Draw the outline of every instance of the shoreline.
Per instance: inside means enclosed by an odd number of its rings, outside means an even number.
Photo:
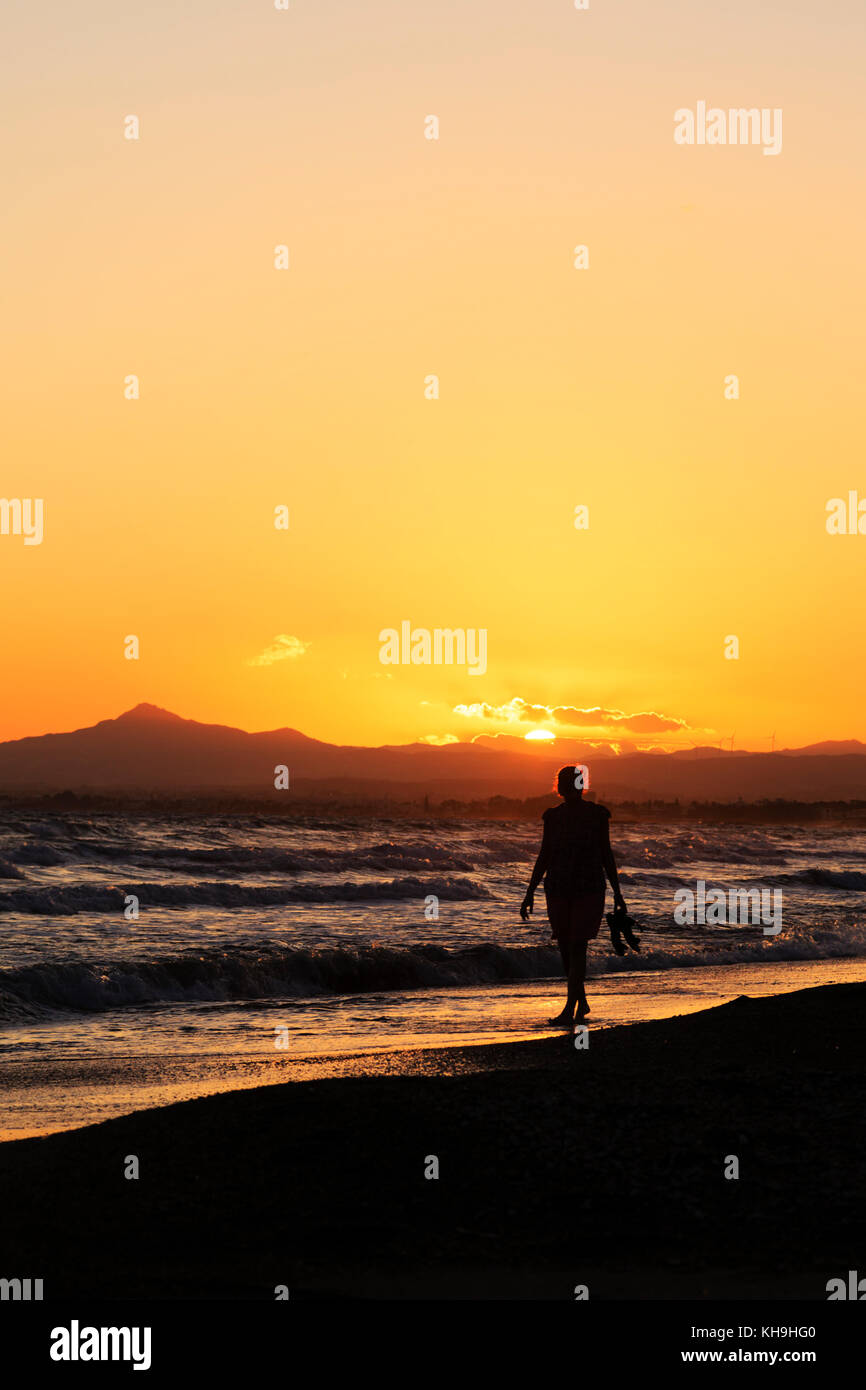
[[[865,983],[824,986],[731,1003],[678,1017],[597,1030],[581,1052],[567,1035],[449,1050],[449,1073],[359,1075],[237,1090],[128,1115],[91,1127],[0,1145],[0,1178],[9,1205],[3,1240],[5,1271],[45,1278],[46,1297],[271,1298],[278,1283],[300,1298],[569,1298],[582,1281],[597,1298],[826,1298],[826,1281],[861,1263],[866,1221],[861,1202],[866,1163],[858,1138],[866,1094]],[[132,1154],[140,1161],[139,1180],[124,1180],[124,1165]],[[741,1164],[736,1182],[723,1176],[730,1155]],[[439,1158],[439,1179],[424,1179],[431,1155]]]
[[[190,1046],[129,1050],[148,1031],[149,1015],[135,1011],[125,1021],[129,1040],[111,1051],[104,1046],[69,1055],[65,1047],[52,1047],[54,1029],[31,1055],[16,1049],[3,1056],[4,1102],[0,1144],[71,1131],[110,1119],[205,1096],[263,1086],[351,1076],[448,1075],[490,1069],[484,1049],[559,1037],[562,1031],[548,1027],[547,1018],[558,1009],[563,981],[553,978],[392,995],[388,1007],[404,1020],[400,1031],[363,1031],[362,1012],[374,1017],[382,1012],[377,996],[350,998],[354,1033],[334,1032],[334,1024],[319,1015],[321,1037],[310,1047],[309,1023],[298,1023],[285,1051],[274,1052],[272,1022],[285,1023],[294,1010],[285,1000],[255,1011],[257,1030],[267,1044],[216,1050]],[[843,957],[793,961],[777,959],[654,971],[618,971],[594,976],[588,981],[593,1009],[590,1019],[594,1035],[610,1028],[704,1011],[744,994],[751,998],[838,983],[866,981],[866,957]]]

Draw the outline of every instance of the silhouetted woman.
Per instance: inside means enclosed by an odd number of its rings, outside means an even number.
[[[564,803],[543,812],[543,841],[520,912],[522,919],[527,922],[534,906],[534,892],[543,877],[551,933],[557,939],[567,979],[567,1000],[564,1010],[550,1023],[572,1025],[577,1005],[577,1021],[582,1021],[590,1012],[584,988],[587,943],[598,935],[604,911],[606,886],[605,875],[613,890],[615,908],[625,912],[625,903],[619,888],[617,869],[609,837],[610,812],[599,804],[583,801],[583,774],[581,769],[566,765],[559,771],[556,788]]]

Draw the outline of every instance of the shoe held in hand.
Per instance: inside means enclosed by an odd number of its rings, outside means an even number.
[[[636,936],[633,930],[637,925],[624,908],[618,908],[613,912],[607,914],[607,919],[615,952],[619,955],[626,955],[626,948],[623,944],[623,937],[630,948],[636,952],[640,953],[640,938]]]

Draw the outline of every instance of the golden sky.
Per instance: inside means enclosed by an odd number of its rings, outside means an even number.
[[[608,711],[587,734],[677,745],[735,739],[740,748],[864,736],[863,536],[827,534],[826,502],[866,488],[862,417],[864,45],[860,3],[701,6],[593,0],[585,13],[567,3],[292,0],[286,13],[269,2],[19,4],[6,18],[4,46],[16,56],[6,87],[3,385],[5,430],[0,495],[45,499],[43,544],[0,535],[3,739],[85,725],[146,700],[199,720],[263,729],[289,725],[332,742],[380,743],[511,729],[502,712],[516,699],[545,708]],[[675,145],[674,111],[697,104],[783,109],[783,150]],[[487,669],[381,665],[379,633],[408,619],[414,626],[487,630]],[[625,720],[648,711],[660,716],[658,737]],[[573,269],[575,245],[589,246],[589,270]],[[276,245],[289,245],[290,269],[274,270]],[[140,400],[123,398],[127,375],[140,377]],[[574,530],[576,505],[589,507],[589,530]],[[123,138],[127,115],[139,116],[140,139]],[[739,376],[740,399],[724,399],[727,375]],[[140,638],[139,660],[123,657],[128,634]],[[729,634],[740,638],[740,659],[724,659]],[[423,395],[428,374],[440,378],[439,400]],[[277,505],[289,507],[288,531],[273,526]],[[429,114],[440,118],[439,140],[423,135]]]

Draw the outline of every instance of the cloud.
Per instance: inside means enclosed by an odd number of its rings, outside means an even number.
[[[602,707],[580,708],[566,705],[554,706],[531,704],[520,697],[514,697],[510,702],[497,706],[485,703],[455,706],[454,713],[469,718],[478,718],[495,722],[554,723],[562,727],[598,730],[625,731],[642,734],[661,732],[684,731],[690,728],[686,721],[652,711],[644,711],[632,713]]]
[[[450,734],[439,735],[435,734],[430,734],[420,738],[419,742],[435,746],[443,746],[459,742],[459,740],[456,735]]]
[[[284,660],[299,658],[308,650],[311,644],[291,635],[285,634],[278,634],[269,646],[258,656],[245,663],[250,666],[269,666]]]
[[[617,710],[611,710],[600,708],[581,710],[568,706],[559,706],[552,709],[552,716],[558,723],[586,727],[614,727],[636,733],[664,732],[685,730],[691,727],[683,720],[651,711],[646,711],[630,714]]]

